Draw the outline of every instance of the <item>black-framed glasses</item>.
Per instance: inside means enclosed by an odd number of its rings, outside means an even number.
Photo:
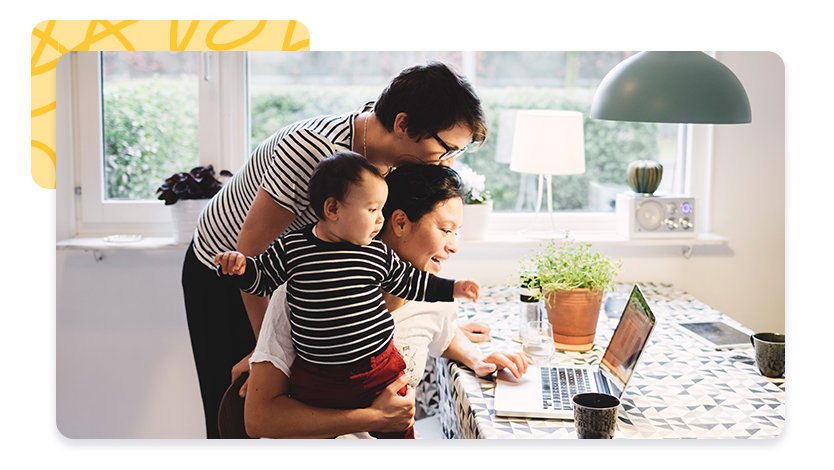
[[[435,132],[430,135],[447,151],[438,157],[438,161],[442,161],[450,159],[465,152],[468,148],[468,145],[464,146],[463,148],[457,149],[451,147],[444,142]]]

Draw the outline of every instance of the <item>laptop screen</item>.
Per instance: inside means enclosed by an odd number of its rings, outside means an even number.
[[[620,394],[624,391],[625,385],[630,379],[640,355],[644,349],[656,320],[639,288],[636,284],[633,289],[617,327],[601,360],[601,368],[608,373],[608,378],[613,381]]]

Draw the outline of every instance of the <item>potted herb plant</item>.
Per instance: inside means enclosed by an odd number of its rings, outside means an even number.
[[[612,287],[615,278],[622,266],[622,262],[613,260],[603,254],[592,249],[590,244],[572,241],[568,237],[561,243],[551,240],[540,248],[529,262],[529,267],[520,275],[522,284],[532,289],[534,296],[544,298],[548,319],[553,328],[554,342],[557,349],[575,351],[586,351],[592,349],[602,300],[604,292]]]
[[[221,189],[223,182],[217,178],[212,165],[194,167],[188,172],[178,172],[166,179],[162,185],[157,189],[158,199],[164,200],[166,206],[172,206],[172,217],[174,225],[174,238],[176,243],[190,242],[200,214],[212,197]],[[226,170],[222,170],[219,176],[224,178],[231,177],[232,173]]]
[[[461,178],[464,192],[463,221],[459,234],[461,239],[468,240],[477,240],[484,239],[490,216],[493,206],[493,202],[489,192],[485,190],[485,177],[479,174],[466,165],[461,165],[457,171]]]

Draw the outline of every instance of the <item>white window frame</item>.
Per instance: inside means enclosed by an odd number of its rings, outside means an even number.
[[[708,176],[711,169],[711,145],[712,125],[679,124],[676,173],[672,174],[665,174],[664,178],[673,178],[673,186],[678,193],[695,196],[700,208],[696,222],[699,232],[706,232],[708,228],[707,217],[709,186]],[[615,233],[617,229],[615,212],[568,211],[555,211],[551,214],[546,210],[547,204],[543,199],[541,212],[493,212],[490,216],[488,234],[517,234],[520,228],[539,233],[558,231]],[[477,86],[477,76],[475,72],[475,51],[462,51],[463,73]]]
[[[143,235],[168,236],[171,232],[170,208],[165,207],[163,201],[105,201],[103,195],[103,137],[102,120],[100,52],[69,52],[62,58],[57,74],[57,97],[60,104],[57,116],[57,128],[59,159],[59,202],[55,209],[75,215],[58,221],[66,226],[57,226],[58,238],[93,236],[117,233],[135,233]],[[212,164],[217,171],[224,169],[235,171],[242,165],[247,156],[248,104],[246,93],[246,55],[242,52],[203,52],[200,57],[199,72],[199,165]]]
[[[711,168],[711,148],[712,125],[704,125],[680,124],[679,128],[676,172],[664,174],[664,178],[673,178],[673,186],[678,194],[694,196],[699,207],[696,223],[700,233],[708,231],[709,176]],[[546,207],[546,201],[542,201],[541,212],[500,212],[491,214],[490,219],[489,233],[498,234],[518,233],[520,228],[539,233],[556,231],[587,232],[604,232],[613,233],[617,231],[616,212],[568,211],[554,211],[551,216]]]
[[[167,236],[171,233],[170,210],[160,201],[103,201],[103,176],[100,62],[98,52],[69,52],[59,63],[57,76],[58,116],[57,142],[58,154],[58,238],[98,236],[116,233],[136,233],[149,236]],[[224,169],[235,171],[242,166],[248,155],[249,125],[246,52],[202,52],[200,63],[200,79],[199,160],[201,165],[212,164],[217,170]],[[678,143],[686,148],[685,159],[675,175],[664,175],[674,178],[684,194],[694,196],[699,206],[697,225],[699,232],[709,232],[710,179],[712,147],[712,125],[682,125],[683,136]],[[557,229],[581,232],[616,232],[616,214],[608,212],[553,212],[553,224]],[[551,228],[551,220],[544,203],[541,213],[492,213],[489,230],[490,234],[515,233],[522,227],[546,231]]]

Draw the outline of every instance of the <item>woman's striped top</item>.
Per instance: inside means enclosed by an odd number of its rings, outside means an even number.
[[[281,129],[260,144],[241,168],[221,189],[211,200],[200,216],[194,235],[194,248],[197,258],[210,269],[214,269],[214,258],[216,254],[236,249],[237,241],[244,221],[259,189],[263,188],[278,204],[295,214],[296,218],[284,233],[318,221],[308,201],[308,185],[313,171],[320,161],[339,150],[351,150],[355,118],[360,111],[351,113],[321,116],[293,123]]]
[[[345,242],[325,242],[314,236],[311,225],[282,236],[264,253],[254,258],[248,258],[244,276],[223,276],[232,280],[246,292],[258,295],[273,291],[280,284],[287,283],[287,301],[290,312],[291,336],[298,356],[311,363],[323,365],[338,365],[349,364],[382,352],[393,338],[394,322],[385,305],[380,289],[401,298],[422,301],[452,301],[454,282],[416,269],[409,263],[400,259],[389,247],[377,239],[365,247]]]

